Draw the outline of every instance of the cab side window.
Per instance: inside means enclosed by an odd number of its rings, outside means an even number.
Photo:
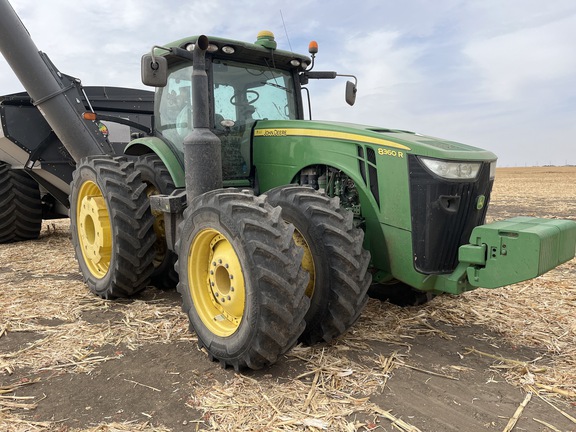
[[[155,129],[180,149],[182,149],[184,139],[190,132],[193,128],[192,117],[192,87],[191,83],[192,71],[192,65],[173,70],[169,75],[167,84],[164,88],[159,88],[156,100],[157,107],[156,108],[157,115],[155,121]]]

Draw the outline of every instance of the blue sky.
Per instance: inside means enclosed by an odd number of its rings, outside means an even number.
[[[344,103],[344,80],[313,82],[310,86],[313,97],[313,112],[316,119],[347,121],[408,130],[462,142],[490,150],[499,155],[499,166],[515,166],[576,163],[576,3],[572,0],[494,0],[472,1],[447,0],[389,1],[303,1],[288,3],[284,1],[228,0],[200,1],[100,0],[96,2],[75,2],[68,0],[11,0],[40,50],[48,54],[61,71],[80,78],[85,85],[141,87],[139,67],[141,55],[155,45],[199,33],[251,41],[260,29],[274,31],[280,48],[306,52],[309,40],[317,40],[320,47],[315,68],[354,74],[359,78],[357,105],[350,107]],[[0,61],[0,95],[20,91],[22,87],[2,57]]]

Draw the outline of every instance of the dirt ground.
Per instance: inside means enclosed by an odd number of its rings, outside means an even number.
[[[161,291],[151,286],[135,298],[111,302],[90,295],[81,280],[70,242],[68,221],[46,221],[39,241],[0,246],[0,430],[5,431],[275,431],[513,431],[576,431],[576,259],[534,280],[495,290],[478,290],[459,296],[440,296],[423,306],[402,308],[372,298],[357,324],[336,342],[309,347],[297,346],[267,370],[239,374],[213,363],[197,347],[175,291]],[[576,220],[576,167],[499,169],[488,217],[489,221],[522,215]]]

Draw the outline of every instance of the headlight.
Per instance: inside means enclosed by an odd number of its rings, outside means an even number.
[[[494,161],[490,163],[490,178],[492,181],[495,177],[496,171],[496,161]]]
[[[447,179],[470,180],[475,179],[481,166],[481,162],[459,162],[425,158],[419,158],[430,171],[439,176]]]

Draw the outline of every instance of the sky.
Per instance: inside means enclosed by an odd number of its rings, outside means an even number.
[[[278,48],[307,53],[309,40],[317,40],[319,47],[315,70],[332,70],[358,77],[357,103],[352,108],[344,102],[345,79],[311,81],[313,118],[366,124],[387,128],[409,130],[490,150],[499,157],[498,166],[576,165],[576,2],[572,0],[406,0],[306,1],[288,2],[281,0],[219,0],[203,1],[101,0],[90,2],[66,0],[10,0],[40,50],[46,52],[60,71],[81,79],[83,84],[144,88],[140,81],[140,59],[151,47],[192,35],[203,34],[253,42],[258,31],[266,29],[275,32]],[[4,59],[0,56],[0,95],[24,90]]]

